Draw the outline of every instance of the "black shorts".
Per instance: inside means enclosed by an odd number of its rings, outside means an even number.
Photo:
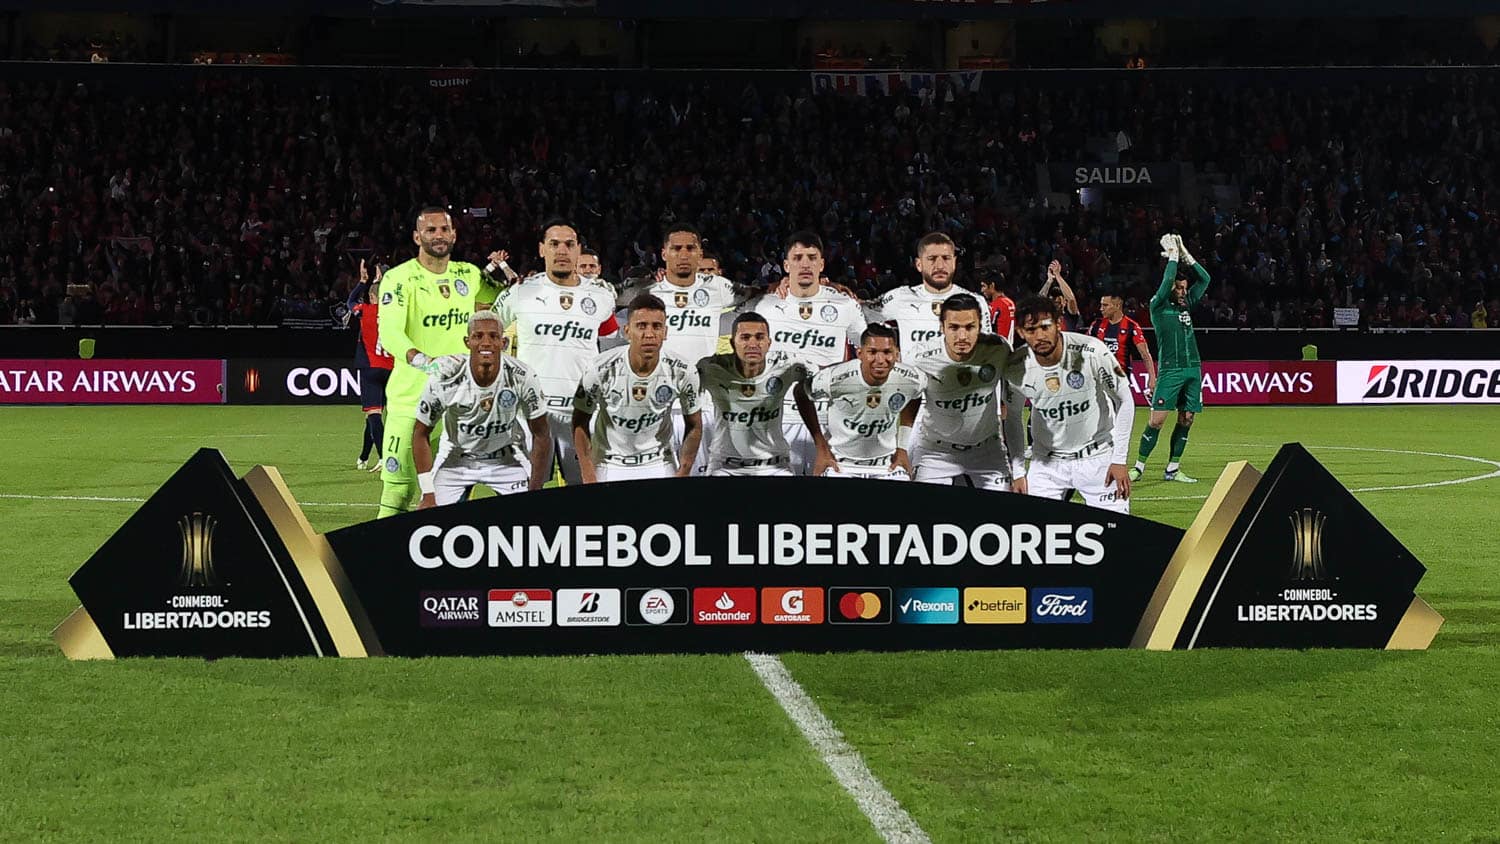
[[[386,386],[391,374],[392,370],[372,367],[363,367],[360,371],[360,387],[362,408],[366,411],[378,410],[384,408],[386,401]]]

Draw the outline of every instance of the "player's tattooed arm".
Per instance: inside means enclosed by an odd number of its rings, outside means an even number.
[[[435,493],[432,488],[433,456],[430,441],[432,429],[430,425],[419,419],[414,422],[412,438],[412,457],[414,467],[417,473],[421,496],[418,509],[428,509],[436,506]]]
[[[520,275],[508,265],[509,252],[503,249],[492,252],[488,256],[489,263],[483,269],[483,273],[489,281],[497,286],[504,286],[513,284],[520,280]],[[501,272],[505,280],[503,284],[494,278],[494,274],[497,270]]]
[[[813,469],[813,476],[820,476],[829,469],[840,472],[841,470],[832,452],[827,438],[824,434],[822,426],[819,422],[815,406],[808,392],[808,381],[804,379],[793,385],[793,398],[799,414],[815,445],[816,457]]]
[[[677,477],[686,477],[690,476],[700,448],[703,432],[703,427],[701,411],[696,411],[684,415],[684,433],[678,459]]]

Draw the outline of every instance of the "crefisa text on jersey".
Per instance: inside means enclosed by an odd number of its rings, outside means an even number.
[[[830,565],[845,566],[925,565],[950,566],[970,560],[980,565],[1097,565],[1105,559],[1104,523],[983,525],[967,528],[952,524],[729,524],[723,546],[700,543],[698,525],[655,524],[639,530],[629,525],[497,526],[421,526],[412,531],[407,545],[411,561],[420,568],[522,568],[543,566],[625,568],[637,565],[670,566]]]

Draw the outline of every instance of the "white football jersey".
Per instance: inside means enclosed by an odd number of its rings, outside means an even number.
[[[842,460],[858,460],[889,459],[895,454],[900,412],[911,399],[920,396],[926,385],[926,378],[918,369],[906,364],[896,363],[884,383],[877,386],[869,384],[864,377],[859,359],[821,370],[813,377],[812,397],[820,409],[819,415],[835,458]]]
[[[982,334],[969,360],[962,362],[952,360],[942,339],[913,349],[908,362],[927,377],[921,412],[920,437],[923,441],[965,445],[978,444],[999,433],[999,419],[996,403],[996,387],[1003,383],[1005,368],[1013,353],[1006,341],[994,335]]]
[[[764,317],[769,324],[772,351],[785,351],[819,369],[846,361],[849,346],[857,346],[866,324],[862,308],[858,301],[821,285],[812,297],[800,298],[790,295],[784,299],[772,293],[761,297],[749,308]]]
[[[1039,454],[1076,452],[1088,446],[1111,440],[1117,413],[1122,412],[1116,380],[1126,377],[1119,371],[1117,359],[1104,343],[1093,337],[1069,332],[1062,332],[1063,352],[1058,364],[1042,367],[1030,351],[1014,356],[1005,375],[1032,404],[1030,424],[1034,451]],[[1133,405],[1123,412],[1134,413]]]
[[[789,448],[783,433],[783,417],[786,397],[797,383],[807,384],[811,370],[808,364],[793,356],[773,349],[767,356],[765,368],[759,376],[749,378],[740,374],[733,354],[717,355],[700,360],[698,364],[699,381],[715,407],[716,417],[711,446],[711,459],[730,457],[748,460],[759,460],[789,456]]]
[[[584,281],[574,286],[558,285],[544,274],[532,276],[504,290],[492,306],[508,327],[515,326],[518,346],[516,356],[536,373],[544,395],[548,412],[559,420],[570,422],[574,394],[587,362],[599,353],[600,329],[612,322],[615,297],[612,291],[601,283]]]
[[[664,460],[675,467],[675,455],[672,451],[672,407],[678,404],[686,416],[699,411],[699,388],[696,368],[676,355],[663,352],[652,374],[643,377],[633,371],[629,363],[629,346],[623,346],[601,353],[587,365],[574,397],[574,410],[593,417],[591,436],[594,462],[634,467]]]
[[[870,322],[897,322],[903,361],[911,362],[915,349],[941,337],[941,323],[938,314],[941,304],[953,295],[969,295],[979,304],[981,331],[988,334],[992,331],[991,314],[988,304],[977,294],[956,285],[951,285],[942,293],[932,293],[923,284],[895,288],[868,305],[866,315]]]
[[[438,371],[430,375],[416,410],[416,419],[431,427],[442,426],[441,452],[446,460],[466,457],[478,460],[494,460],[503,465],[517,465],[525,454],[523,420],[535,419],[546,414],[542,392],[536,375],[521,362],[501,354],[498,376],[489,386],[481,386],[475,383],[468,356],[441,357]]]
[[[684,360],[695,362],[716,353],[720,336],[728,333],[734,309],[742,298],[733,282],[721,276],[698,274],[691,285],[684,287],[665,279],[628,288],[616,303],[619,308],[626,308],[637,295],[648,293],[661,299],[666,307],[667,334],[662,352],[674,354]]]

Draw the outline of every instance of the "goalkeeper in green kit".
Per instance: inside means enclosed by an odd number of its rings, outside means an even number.
[[[396,359],[387,388],[383,482],[379,518],[413,510],[420,499],[411,445],[417,403],[441,356],[469,353],[465,342],[469,318],[478,307],[488,307],[499,296],[500,284],[474,264],[449,260],[457,236],[450,215],[445,208],[431,206],[423,208],[415,218],[413,238],[419,249],[417,257],[388,270],[383,277],[378,322],[380,344]]]
[[[1165,480],[1191,484],[1198,481],[1180,471],[1180,463],[1196,413],[1202,411],[1202,371],[1190,311],[1203,297],[1210,282],[1210,275],[1188,252],[1180,236],[1169,234],[1162,237],[1163,256],[1167,261],[1160,287],[1150,301],[1151,319],[1158,343],[1159,371],[1147,426],[1140,439],[1138,458],[1129,474],[1130,481],[1138,480],[1144,471],[1147,458],[1155,447],[1168,412],[1177,410],[1177,422],[1170,436],[1170,454],[1164,476]],[[1190,287],[1188,278],[1176,276],[1180,263],[1195,277]]]

